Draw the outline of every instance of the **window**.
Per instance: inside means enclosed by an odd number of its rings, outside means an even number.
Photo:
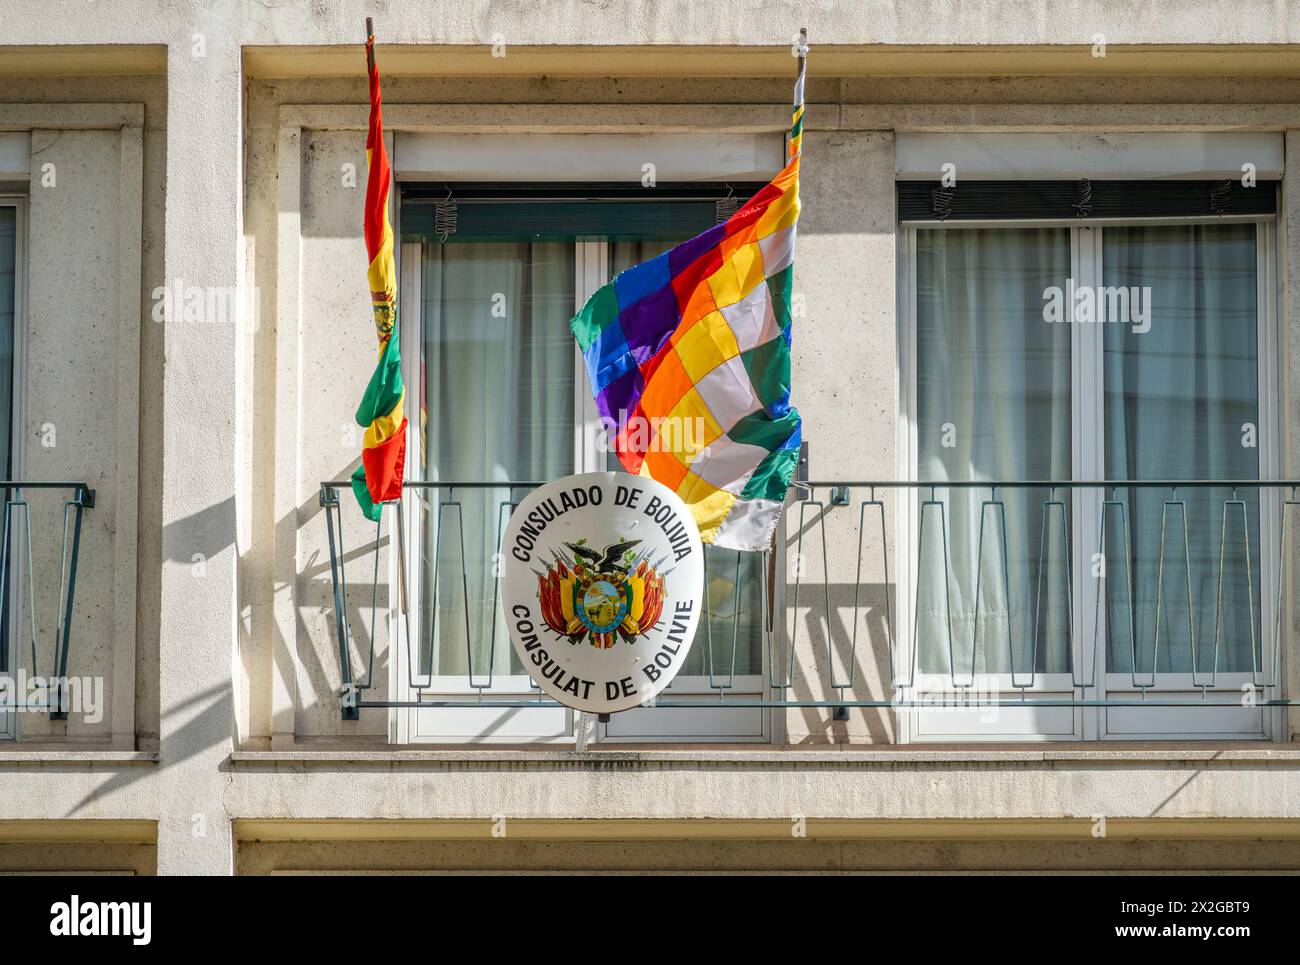
[[[1273,314],[1275,183],[1231,187],[1226,215],[1207,210],[1220,182],[1101,182],[1091,185],[1094,220],[1077,217],[1077,182],[968,182],[941,222],[932,213],[934,183],[900,182],[902,307],[900,333],[905,380],[905,474],[923,484],[899,521],[909,560],[900,591],[902,638],[915,641],[916,687],[930,695],[973,687],[1013,699],[1021,692],[1110,702],[1111,706],[1002,708],[958,713],[904,712],[911,739],[1267,737],[1275,725],[1271,710],[1242,705],[1241,688],[1264,681],[1271,654],[1279,505],[1268,491],[1249,487],[1063,487],[949,488],[944,484],[995,481],[1276,479],[1277,336]],[[1157,706],[1159,697],[1198,699],[1201,706]]]
[[[21,243],[24,211],[20,199],[0,197],[0,455],[5,479],[13,479],[14,424],[15,342],[22,308]],[[10,620],[0,624],[0,673],[12,674],[16,667],[16,658],[11,644],[15,637],[16,618],[12,613]],[[16,722],[14,713],[0,711],[0,739],[14,739],[16,735]],[[0,587],[0,592],[10,597],[10,587]],[[15,582],[11,573],[9,583]]]
[[[408,524],[420,555],[413,563],[418,668],[422,698],[483,699],[485,707],[413,710],[405,723],[407,740],[572,741],[575,716],[560,707],[492,709],[491,701],[529,699],[537,694],[511,646],[496,598],[498,537],[512,506],[527,490],[514,484],[545,481],[565,474],[619,466],[605,442],[568,322],[593,291],[626,267],[653,256],[716,223],[718,201],[730,193],[726,185],[674,184],[648,191],[609,185],[408,185],[401,212],[404,330],[409,386],[419,386],[420,408],[409,450],[407,478],[472,484],[425,489]],[[667,692],[670,697],[716,698],[721,686],[733,695],[763,692],[759,555],[707,549],[706,612],[686,666]],[[766,738],[765,715],[757,708],[659,708],[617,714],[599,728],[599,740],[760,740]],[[450,190],[455,199],[455,231],[444,233],[449,213],[444,203]],[[758,185],[733,185],[742,198]]]
[[[1025,228],[961,230],[923,229],[916,235],[917,480],[1063,480],[1071,477],[1070,326],[1042,323],[1043,292],[1068,276],[1071,251],[1067,228]],[[1027,489],[1003,492],[1009,580],[1001,593],[982,582],[978,608],[976,597],[980,523],[1004,522],[982,504],[987,493],[946,493],[947,559],[954,581],[944,595],[944,531],[932,508],[926,511],[925,543],[917,547],[921,570],[917,608],[920,670],[931,673],[1010,675],[1013,671],[1068,672],[1070,668],[1069,627],[1060,593],[1065,564],[1058,545],[1045,555],[1048,571],[1042,578],[1050,594],[1046,608],[1040,607],[1029,576],[1038,559],[1038,509],[1047,492]],[[945,612],[951,612],[952,649],[946,646]]]

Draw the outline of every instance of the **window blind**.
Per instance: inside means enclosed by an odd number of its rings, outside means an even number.
[[[400,217],[400,233],[404,243],[443,239],[437,224],[438,204],[450,201],[455,205],[455,231],[447,235],[447,243],[494,240],[568,240],[592,236],[614,240],[685,240],[717,223],[719,202],[729,198],[741,204],[761,188],[762,184],[661,184],[653,188],[606,184],[547,184],[446,184],[404,186]]]
[[[1010,180],[960,181],[946,189],[939,181],[897,181],[898,221],[967,220],[1185,217],[1215,215],[1267,215],[1277,213],[1277,181],[1260,181],[1253,187],[1244,187],[1239,180]]]

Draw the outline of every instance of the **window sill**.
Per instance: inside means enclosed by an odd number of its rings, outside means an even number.
[[[74,763],[79,764],[142,765],[157,764],[159,760],[158,752],[111,750],[53,750],[34,747],[28,750],[0,750],[0,767],[13,766]]]
[[[594,748],[589,750],[485,747],[440,747],[436,748],[243,750],[231,753],[232,764],[411,765],[455,763],[613,763],[628,764],[671,763],[711,763],[723,765],[789,765],[816,764],[879,765],[946,763],[1072,763],[1127,764],[1136,762],[1169,763],[1300,764],[1300,744],[1279,744],[1263,742],[1103,743],[1092,742],[1028,745],[850,745],[773,748]]]

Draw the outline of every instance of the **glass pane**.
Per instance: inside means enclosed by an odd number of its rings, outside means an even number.
[[[706,582],[705,610],[694,643],[680,673],[684,675],[712,675],[716,682],[726,683],[732,675],[758,675],[762,673],[762,644],[761,629],[762,597],[761,578],[762,554],[747,553],[707,546],[705,550]],[[685,238],[675,241],[610,241],[610,276],[657,256]],[[622,470],[612,446],[605,457],[608,469]]]
[[[1069,479],[1071,472],[1071,326],[1045,320],[1045,305],[1052,288],[1066,289],[1070,266],[1070,237],[1065,228],[923,229],[916,234],[917,308],[917,423],[918,479],[922,481],[1024,481]],[[1070,671],[1067,535],[1070,525],[1068,491],[1053,493],[1044,488],[988,490],[935,488],[930,506],[930,490],[921,490],[916,629],[919,669],[965,680],[974,674]]]
[[[1105,228],[1103,274],[1110,313],[1104,335],[1106,473],[1107,479],[1258,479],[1258,371],[1255,224],[1218,224]],[[1259,504],[1256,491],[1223,489],[1179,489],[1176,495],[1164,488],[1118,491],[1121,507],[1109,507],[1106,520],[1108,668],[1115,672],[1192,671],[1194,639],[1198,672],[1252,670],[1259,631]],[[1133,573],[1125,574],[1124,511],[1129,523]],[[1159,641],[1156,637],[1156,595],[1160,588]],[[1219,608],[1220,547],[1223,551],[1221,612]],[[1123,291],[1129,308],[1117,301],[1112,289]],[[1221,636],[1216,656],[1216,612]],[[1161,570],[1162,522],[1164,530],[1164,566]]]
[[[420,420],[424,427],[420,459],[424,479],[454,481],[501,481],[502,487],[476,490],[431,491],[423,515],[421,671],[488,679],[488,673],[523,673],[494,605],[497,583],[493,568],[501,527],[509,513],[509,501],[524,494],[504,483],[547,480],[573,471],[575,350],[568,322],[575,309],[575,246],[566,242],[458,242],[453,244],[426,243],[422,246],[423,330]]]

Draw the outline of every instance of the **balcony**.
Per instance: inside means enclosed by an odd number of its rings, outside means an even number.
[[[1213,480],[928,482],[831,480],[794,485],[777,549],[755,560],[719,551],[706,560],[707,614],[693,645],[699,653],[692,684],[669,686],[654,706],[681,709],[745,708],[800,714],[803,720],[848,721],[855,711],[878,723],[868,741],[1157,738],[1258,739],[1285,735],[1284,709],[1292,704],[1284,671],[1291,632],[1289,540],[1300,482]],[[323,482],[319,501],[326,512],[344,719],[391,708],[536,708],[557,706],[501,663],[504,622],[497,610],[492,560],[511,509],[536,482],[408,482],[405,507],[391,506],[367,545],[344,546],[345,517],[359,515],[343,482]],[[398,687],[377,687],[376,645],[384,618],[392,620],[388,651],[407,671]],[[434,663],[453,611],[465,657],[454,687]],[[420,580],[433,600],[417,615],[409,597]],[[743,640],[755,632],[760,656],[752,660]],[[436,601],[450,590],[461,595],[450,610]]]
[[[24,480],[0,481],[4,496],[2,534],[0,538],[0,672],[7,682],[0,706],[0,738],[15,740],[18,731],[15,712],[38,713],[57,721],[67,721],[70,711],[86,713],[83,688],[94,684],[91,677],[73,676],[78,668],[73,647],[74,629],[86,622],[75,620],[84,513],[95,506],[95,491],[85,483]]]

